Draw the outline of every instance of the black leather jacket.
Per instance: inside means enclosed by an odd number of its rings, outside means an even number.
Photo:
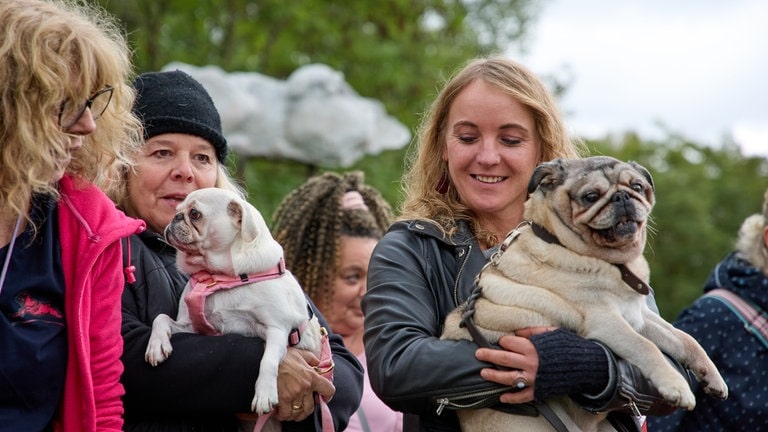
[[[498,390],[501,386],[481,379],[480,370],[490,365],[474,358],[477,345],[472,342],[439,340],[446,315],[468,298],[474,285],[474,279],[487,260],[466,224],[460,222],[458,233],[446,239],[433,224],[422,221],[406,221],[394,224],[375,248],[369,267],[367,293],[362,301],[365,318],[365,348],[371,385],[380,398],[392,408],[406,413],[405,431],[460,431],[455,409],[467,395],[490,390]],[[617,367],[611,354],[607,363],[603,357],[599,367],[609,364],[610,378],[601,393],[610,399],[586,398],[593,410],[625,404],[617,389],[619,385],[639,381],[638,388],[647,387],[647,382],[631,368]],[[557,388],[560,382],[549,382],[549,388]],[[581,339],[582,343],[599,344]],[[565,389],[558,395],[568,394]],[[547,337],[548,333],[537,337]]]
[[[130,259],[136,270],[136,282],[126,285],[122,300],[122,331],[124,342],[124,352],[122,358],[125,368],[122,380],[125,387],[125,431],[197,432],[236,431],[238,426],[234,413],[249,412],[260,361],[264,351],[263,340],[236,335],[206,336],[189,333],[179,333],[172,336],[173,352],[167,361],[156,367],[151,366],[143,359],[154,318],[161,313],[176,317],[180,297],[188,278],[177,270],[175,263],[175,249],[164,243],[158,234],[147,231],[130,237]],[[335,366],[334,375],[335,395],[329,403],[337,432],[345,428],[351,415],[357,410],[362,395],[363,371],[357,359],[345,348],[339,335],[331,334],[329,339]],[[314,418],[310,417],[302,422],[284,422],[283,431],[319,431],[319,407]],[[323,317],[314,309],[323,326],[329,328]]]

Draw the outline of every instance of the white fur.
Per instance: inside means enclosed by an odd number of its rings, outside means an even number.
[[[166,240],[178,249],[177,264],[182,271],[189,274],[204,270],[210,273],[232,276],[257,273],[275,266],[283,255],[282,247],[273,239],[261,215],[255,208],[232,192],[217,188],[207,188],[192,192],[177,208],[177,215],[166,229]],[[278,367],[286,352],[289,335],[292,329],[306,326],[297,347],[313,352],[319,358],[321,354],[321,331],[316,316],[308,321],[307,301],[300,286],[292,274],[288,271],[281,277],[228,289],[219,290],[208,297],[205,304],[205,317],[221,333],[234,333],[262,338],[265,342],[265,351],[259,367],[259,376],[255,384],[255,393],[252,403],[252,410],[260,415],[269,412],[278,403],[277,380]],[[188,283],[182,295],[176,321],[163,313],[155,318],[145,357],[154,367],[166,360],[172,352],[170,337],[175,332],[193,332],[187,304],[183,300],[191,287]],[[189,216],[193,209],[202,216],[196,220]]]

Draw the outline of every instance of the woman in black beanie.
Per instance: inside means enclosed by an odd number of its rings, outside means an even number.
[[[122,360],[125,366],[122,381],[125,387],[125,431],[237,431],[239,415],[248,415],[263,349],[263,340],[236,335],[208,336],[186,333],[172,335],[173,355],[161,365],[154,368],[143,359],[154,318],[162,313],[175,317],[187,276],[179,272],[175,264],[175,250],[164,242],[161,234],[174,215],[176,206],[189,192],[206,187],[226,188],[245,195],[229,176],[226,168],[227,144],[222,132],[220,116],[212,100],[201,84],[183,71],[142,73],[135,81],[137,96],[134,111],[144,124],[144,148],[135,156],[133,169],[126,168],[125,187],[112,198],[128,215],[142,219],[147,223],[148,231],[131,237],[125,254],[136,269],[136,280],[126,283],[122,301],[122,333],[125,345]],[[340,336],[332,334],[330,338],[335,367],[333,385],[311,367],[312,355],[293,348],[289,349],[281,365],[278,380],[280,403],[275,415],[283,424],[283,431],[314,431],[321,429],[319,408],[315,410],[313,399],[314,392],[331,399],[329,404],[337,430],[343,430],[358,406],[362,391],[362,369],[354,356],[345,349]],[[294,410],[291,405],[303,405],[302,409]],[[316,309],[322,324],[329,328]]]

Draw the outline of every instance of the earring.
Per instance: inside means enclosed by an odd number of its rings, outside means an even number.
[[[438,182],[435,189],[438,193],[443,194],[444,194],[448,191],[449,183],[449,179],[448,175],[446,171],[443,171],[443,172]]]

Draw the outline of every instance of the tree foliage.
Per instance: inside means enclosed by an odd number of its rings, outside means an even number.
[[[352,86],[362,95],[382,100],[390,112],[409,125],[432,93],[441,74],[472,57],[506,49],[510,45],[521,42],[540,5],[530,0],[358,0],[351,2],[330,2],[322,0],[202,0],[191,2],[184,0],[137,0],[126,2],[99,0],[106,8],[120,18],[128,30],[136,51],[135,62],[140,71],[157,70],[174,60],[196,65],[214,64],[228,71],[253,71],[283,79],[300,66],[310,63],[323,63],[343,72]]]

